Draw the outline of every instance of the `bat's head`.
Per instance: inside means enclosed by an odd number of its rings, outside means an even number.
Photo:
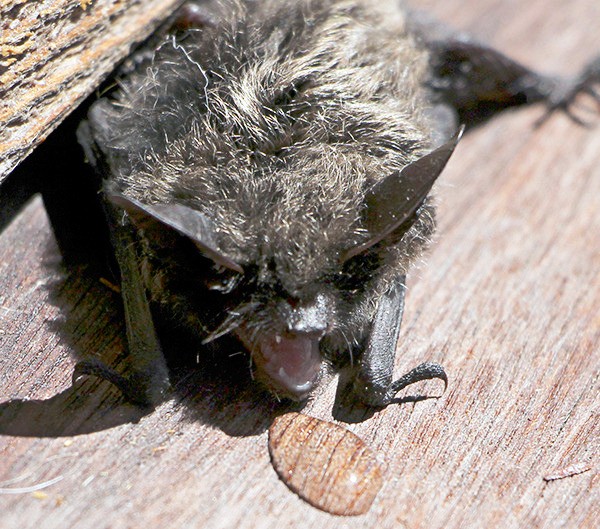
[[[153,64],[124,81],[115,101],[96,102],[89,116],[90,130],[114,189],[113,202],[127,210],[146,247],[142,270],[153,299],[196,329],[205,342],[233,333],[251,353],[256,377],[278,395],[302,401],[317,382],[324,356],[335,360],[359,351],[369,333],[379,298],[404,273],[433,230],[433,210],[426,198],[458,139],[430,152],[430,127],[421,110],[427,55],[402,28],[383,29],[389,16],[373,20],[375,4],[351,6],[345,2],[249,2],[221,26],[191,33],[179,42],[169,41],[158,51]]]
[[[381,292],[374,292],[387,268],[390,250],[409,245],[420,232],[427,194],[449,158],[460,136],[460,132],[449,142],[382,179],[360,195],[359,219],[319,219],[319,230],[309,229],[310,239],[300,233],[314,217],[290,208],[262,200],[255,205],[265,209],[246,218],[246,231],[218,225],[214,216],[179,202],[147,205],[119,193],[108,193],[111,201],[125,210],[150,247],[156,263],[146,280],[156,299],[185,314],[184,319],[195,321],[206,342],[232,332],[251,353],[256,377],[277,395],[300,401],[308,396],[319,378],[325,350],[321,342],[342,342],[346,348],[356,345],[369,321],[369,307]],[[303,208],[315,207],[308,195]]]

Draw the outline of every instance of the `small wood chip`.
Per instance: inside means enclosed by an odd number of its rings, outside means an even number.
[[[31,493],[32,497],[38,500],[44,500],[48,498],[48,494],[44,492],[40,491],[36,491]]]
[[[99,282],[114,292],[120,294],[121,290],[119,286],[111,282],[107,279],[103,277],[99,277]]]
[[[578,463],[554,471],[544,476],[543,480],[547,482],[562,479],[580,474],[588,471],[592,468],[591,465],[584,463]]]
[[[337,425],[296,413],[290,413],[276,418],[269,431],[269,449],[273,466],[281,479],[289,488],[303,499],[315,507],[332,514],[349,516],[363,514],[368,511],[383,483],[383,471],[374,454],[361,439],[351,432]]]

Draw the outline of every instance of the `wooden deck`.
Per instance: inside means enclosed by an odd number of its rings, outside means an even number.
[[[451,379],[443,398],[407,402],[373,413],[357,410],[336,411],[336,382],[333,378],[304,409],[304,414],[342,424],[363,439],[385,461],[385,483],[369,513],[356,517],[337,517],[315,509],[289,491],[272,468],[267,447],[267,429],[280,408],[240,375],[234,359],[219,370],[212,358],[203,362],[205,369],[191,372],[183,366],[174,366],[175,397],[149,414],[125,403],[109,384],[90,379],[74,390],[69,379],[76,360],[96,354],[114,363],[125,362],[119,298],[90,266],[64,267],[40,198],[32,200],[0,234],[0,529],[183,527],[206,528],[472,528],[597,528],[600,512],[600,117],[584,110],[593,126],[581,127],[562,114],[553,115],[541,126],[534,125],[545,109],[537,106],[508,111],[465,136],[436,189],[439,202],[439,237],[423,264],[412,273],[396,367],[398,374],[427,359],[443,363]],[[531,0],[423,0],[420,4],[524,62],[546,71],[573,73],[599,51],[600,3],[586,0]],[[406,395],[439,395],[439,382],[430,382],[408,388]]]

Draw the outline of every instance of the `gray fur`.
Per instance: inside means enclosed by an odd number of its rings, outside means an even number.
[[[151,64],[124,80],[114,99],[96,102],[90,114],[90,126],[97,145],[111,170],[110,189],[147,205],[177,203],[201,212],[215,224],[218,250],[247,270],[254,270],[255,292],[224,313],[208,316],[202,296],[197,301],[179,281],[184,272],[179,257],[158,253],[150,237],[140,231],[142,270],[151,298],[206,337],[226,320],[239,319],[233,326],[245,329],[243,337],[281,327],[280,298],[273,293],[277,289],[293,299],[308,300],[320,292],[332,306],[328,332],[321,345],[325,353],[339,360],[363,342],[380,297],[424,248],[434,228],[433,208],[428,201],[420,208],[413,225],[349,266],[349,273],[362,273],[360,284],[346,290],[335,283],[343,253],[371,238],[363,222],[364,197],[374,184],[430,150],[432,133],[424,116],[423,87],[428,57],[408,32],[396,1],[267,0],[256,2],[223,4],[221,23],[188,34],[179,40],[165,40]]]

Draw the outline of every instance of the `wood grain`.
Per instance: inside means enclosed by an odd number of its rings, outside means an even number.
[[[152,526],[219,528],[466,528],[595,528],[599,520],[600,370],[600,120],[586,128],[557,113],[536,129],[542,106],[509,111],[465,136],[436,189],[439,203],[439,235],[424,263],[409,276],[409,291],[396,368],[399,374],[426,360],[441,362],[450,374],[449,389],[442,397],[394,405],[374,414],[361,408],[340,413],[334,378],[324,386],[303,412],[329,422],[343,416],[349,428],[386,461],[386,482],[367,515],[342,519],[315,509],[287,489],[270,466],[266,431],[281,408],[228,367],[219,375],[217,359],[202,358],[200,371],[176,370],[176,398],[147,415],[124,403],[109,385],[91,380],[78,390],[70,387],[71,366],[81,356],[95,354],[124,366],[119,298],[88,269],[63,269],[40,202],[33,202],[0,236],[0,528],[128,528]],[[476,33],[527,64],[539,64],[543,70],[574,72],[600,50],[596,32],[600,18],[600,3],[584,1],[533,0],[526,5],[515,0],[429,0],[422,2],[446,20]],[[406,389],[407,396],[440,394],[436,381]],[[591,467],[589,471],[547,482],[543,478],[565,469]]]
[[[0,3],[0,182],[88,95],[92,92],[121,59],[154,30],[182,0],[42,0],[33,2],[24,0],[7,0]]]

